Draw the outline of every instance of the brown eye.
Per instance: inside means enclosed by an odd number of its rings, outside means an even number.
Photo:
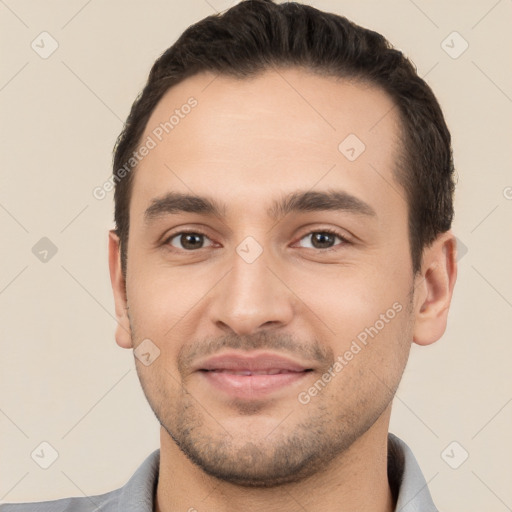
[[[205,242],[210,242],[210,243],[206,245],[211,245],[211,242],[206,236],[200,233],[190,232],[183,232],[175,235],[170,238],[168,242],[170,245],[179,249],[189,250],[193,250],[200,249],[205,247]]]
[[[304,237],[300,241],[302,247],[317,249],[328,249],[334,247],[337,243],[342,242],[347,242],[344,238],[334,233],[327,231],[316,231],[310,233]]]

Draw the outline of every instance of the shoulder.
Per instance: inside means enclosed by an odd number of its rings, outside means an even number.
[[[36,502],[15,504],[6,504],[0,505],[0,512],[96,512],[100,510],[103,512],[112,512],[116,510],[122,489],[118,489],[101,495],[86,497],[75,497],[60,499],[53,501]]]
[[[152,512],[154,508],[154,496],[158,479],[160,449],[157,449],[146,458],[126,484],[120,488],[100,495],[66,498],[53,501],[13,504],[0,504],[0,512],[130,512]]]

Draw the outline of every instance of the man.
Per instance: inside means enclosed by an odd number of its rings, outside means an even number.
[[[388,432],[392,401],[413,343],[428,345],[442,337],[456,277],[455,240],[450,230],[453,213],[453,167],[449,133],[434,95],[399,51],[392,49],[383,36],[354,25],[344,18],[293,3],[275,4],[269,0],[246,0],[219,16],[211,16],[190,27],[155,63],[141,96],[136,100],[114,151],[115,231],[110,232],[110,269],[118,323],[116,339],[120,346],[134,350],[136,367],[146,396],[161,425],[161,448],[150,455],[124,488],[99,496],[0,507],[2,511],[240,511],[436,511],[419,467],[406,444]]]

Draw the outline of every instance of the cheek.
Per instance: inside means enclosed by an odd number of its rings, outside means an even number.
[[[297,294],[307,298],[307,306],[304,310],[309,326],[314,325],[316,334],[332,351],[336,366],[330,370],[335,374],[334,386],[329,386],[331,399],[339,401],[340,393],[349,401],[354,400],[363,403],[377,398],[384,403],[398,384],[407,360],[412,338],[411,317],[408,294],[407,281],[403,272],[400,276],[394,276],[390,273],[377,273],[370,267],[354,267],[332,272],[328,275],[303,276],[301,288],[297,290]],[[391,283],[390,276],[395,277]]]
[[[327,372],[334,374],[333,383],[329,388],[327,399],[346,404],[353,404],[356,410],[362,407],[369,408],[388,403],[396,390],[407,361],[412,339],[411,316],[405,306],[396,302],[381,310],[373,310],[371,315],[359,313],[358,318],[347,313],[343,324],[340,320],[338,332],[330,338],[334,356],[334,364]]]
[[[204,271],[199,273],[191,271],[183,267],[174,269],[167,268],[161,263],[140,265],[136,267],[134,262],[133,266],[138,271],[130,273],[127,282],[127,293],[132,319],[139,329],[142,328],[146,331],[138,333],[143,336],[153,335],[161,339],[167,338],[173,331],[181,326],[183,319],[188,317],[208,291],[212,277],[211,270],[207,276]]]
[[[405,315],[405,304],[407,287],[403,272],[400,277],[389,273],[375,271],[371,266],[361,266],[351,265],[350,267],[324,268],[309,271],[303,269],[294,276],[290,275],[294,292],[303,302],[303,313],[313,324],[325,329],[325,333],[332,342],[332,349],[344,352],[347,343],[359,336],[363,342],[368,330],[375,333],[375,328],[380,332],[389,332],[396,328],[401,331],[401,323]],[[385,276],[394,276],[392,282]]]

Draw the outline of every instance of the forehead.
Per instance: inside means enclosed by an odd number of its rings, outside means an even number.
[[[158,104],[148,121],[141,143],[151,148],[138,164],[134,177],[131,212],[145,209],[154,198],[171,191],[221,197],[224,203],[254,208],[273,199],[273,193],[292,192],[296,189],[314,189],[343,188],[356,195],[373,196],[377,202],[379,194],[396,201],[396,185],[393,175],[399,144],[398,135],[400,130],[397,110],[388,95],[380,89],[365,83],[321,76],[301,69],[292,68],[267,71],[246,80],[206,73],[192,76],[169,90]]]

